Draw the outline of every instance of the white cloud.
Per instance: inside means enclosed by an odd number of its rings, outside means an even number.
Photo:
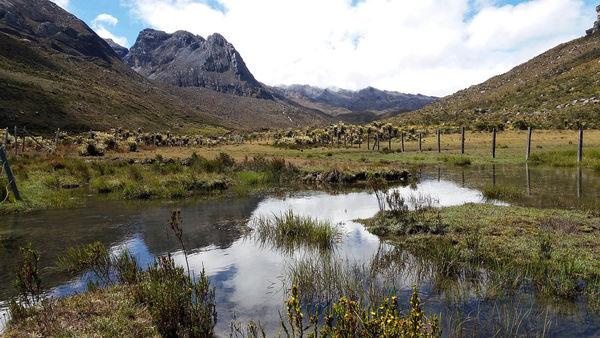
[[[65,9],[67,9],[69,5],[70,0],[50,0],[59,6]]]
[[[212,8],[199,0],[125,0],[133,14],[152,27],[170,32],[183,29],[205,36],[215,32],[223,34],[241,53],[250,69],[259,80],[269,84],[285,84],[300,83],[356,89],[370,85],[390,90],[437,95],[446,95],[505,71],[557,44],[584,34],[584,30],[592,25],[595,12],[581,0],[529,0],[517,5],[497,5],[495,1],[483,0],[422,0],[416,1],[364,0],[353,6],[351,0],[221,0],[224,12]]]
[[[129,44],[127,38],[122,36],[117,36],[108,30],[107,26],[113,27],[117,25],[119,21],[116,17],[106,13],[99,14],[92,22],[91,26],[94,31],[101,37],[107,39],[111,39],[117,43],[122,46],[129,47]]]

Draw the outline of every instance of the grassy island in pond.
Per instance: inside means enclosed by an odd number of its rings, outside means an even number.
[[[391,210],[381,212],[374,218],[364,221],[370,231],[379,236],[412,252],[416,255],[441,262],[449,274],[465,269],[476,270],[480,268],[489,269],[504,286],[518,287],[524,283],[529,284],[542,294],[563,299],[574,299],[580,296],[587,296],[588,300],[596,306],[600,305],[600,214],[596,211],[585,212],[581,211],[557,210],[483,204],[468,204],[452,207],[397,211]]]

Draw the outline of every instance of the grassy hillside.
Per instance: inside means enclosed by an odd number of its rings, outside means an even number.
[[[218,129],[224,131],[231,128],[256,129],[271,127],[283,127],[323,123],[327,121],[327,117],[273,101],[234,96],[199,88],[183,89],[159,85],[142,78],[118,60],[108,60],[83,58],[51,51],[25,39],[19,39],[0,32],[0,127],[11,127],[16,124],[37,131],[51,131],[59,127],[70,130],[106,129],[120,126],[131,128],[186,130]]]
[[[428,125],[465,125],[477,129],[490,129],[496,126],[502,128],[525,128],[529,125],[544,128],[576,128],[580,123],[589,128],[600,128],[600,46],[600,34],[593,34],[560,45],[544,53],[504,74],[494,77],[483,83],[458,92],[415,112],[402,115],[393,119],[396,123]]]

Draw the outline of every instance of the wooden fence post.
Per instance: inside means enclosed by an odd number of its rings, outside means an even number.
[[[461,127],[461,154],[464,154],[465,152],[465,126]]]
[[[21,200],[21,197],[17,187],[16,181],[13,174],[11,169],[6,155],[4,147],[0,147],[0,160],[2,163],[2,165],[7,177],[9,185],[13,193],[16,200]]]
[[[530,157],[531,149],[532,131],[532,127],[528,127],[527,139],[526,150],[526,161],[529,161]]]
[[[16,158],[18,155],[18,138],[17,134],[18,130],[16,125],[14,128],[14,154]]]
[[[24,126],[21,132],[22,134],[22,143],[21,148],[21,152],[23,155],[25,151],[26,141],[26,129]]]
[[[437,129],[436,134],[437,132],[437,152],[440,153],[441,153],[441,134],[440,129]]]
[[[496,156],[496,135],[497,131],[496,128],[493,128],[492,135],[492,156],[495,160]]]
[[[401,152],[405,152],[404,134],[403,130],[401,133]]]
[[[578,155],[577,161],[578,163],[582,162],[583,156],[583,136],[584,138],[583,131],[583,127],[579,127],[579,131],[578,150]]]
[[[60,132],[60,128],[58,128],[55,135],[54,146],[54,150],[56,151],[58,145],[58,141]]]
[[[422,134],[423,133],[419,132],[419,152],[422,152]]]

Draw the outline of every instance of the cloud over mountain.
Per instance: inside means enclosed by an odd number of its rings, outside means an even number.
[[[372,0],[353,1],[347,0],[210,0],[123,0],[133,15],[152,27],[170,32],[183,29],[205,36],[218,32],[226,36],[245,57],[247,63],[258,79],[270,85],[304,83],[326,87],[334,86],[357,89],[371,85],[379,88],[432,95],[445,95],[503,72],[553,46],[583,34],[593,21],[593,10],[581,0],[528,0],[515,5],[510,4],[498,5],[496,1],[450,0],[398,1]]]

